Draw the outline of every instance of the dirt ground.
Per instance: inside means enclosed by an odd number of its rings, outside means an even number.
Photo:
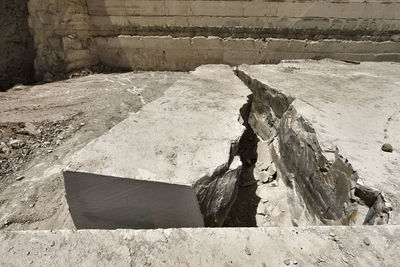
[[[157,72],[109,74],[97,74],[54,83],[32,86],[16,86],[7,92],[0,93],[0,229],[75,229],[70,217],[64,194],[64,188],[62,170],[68,163],[73,155],[89,142],[102,134],[125,118],[132,112],[138,112],[144,104],[153,101],[162,95],[165,90],[186,73]]]

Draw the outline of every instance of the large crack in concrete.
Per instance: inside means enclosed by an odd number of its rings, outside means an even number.
[[[287,199],[289,206],[291,223],[296,226],[305,225],[327,224],[332,225],[350,225],[356,222],[359,208],[365,205],[369,210],[361,223],[365,224],[384,224],[388,222],[390,209],[385,205],[385,201],[381,192],[358,183],[359,177],[348,160],[341,155],[337,146],[328,151],[322,149],[312,124],[298,112],[292,104],[296,99],[291,96],[272,88],[253,78],[244,71],[237,69],[236,74],[251,90],[253,94],[248,120],[248,126],[259,140],[258,149],[264,144],[264,150],[269,150],[272,162],[264,162],[267,167],[273,164],[272,168],[277,170],[277,176],[282,179],[287,189]],[[257,206],[257,198],[254,194],[257,189],[252,189],[251,193],[242,198],[242,202],[247,202],[247,207]],[[254,212],[246,215],[249,220],[239,221],[238,226],[255,226]],[[236,213],[234,206],[231,216],[236,217],[240,211],[237,207],[244,203],[236,203]],[[261,184],[253,175],[253,186]],[[274,178],[270,177],[263,182],[270,183]],[[229,225],[234,226],[231,221]]]
[[[389,210],[380,191],[358,183],[359,176],[347,159],[342,156],[338,148],[322,149],[313,125],[297,109],[294,103],[301,101],[290,95],[268,86],[239,68],[235,72],[236,78],[229,66],[210,65],[201,67],[173,85],[163,97],[145,106],[141,113],[133,115],[115,127],[107,134],[92,142],[79,153],[64,173],[67,197],[73,219],[77,228],[127,228],[251,226],[351,225],[356,223],[357,217],[363,217],[362,224],[386,224],[389,219]],[[212,122],[220,123],[206,131],[203,126]],[[218,99],[227,95],[232,96],[221,104]]]
[[[241,164],[238,154],[238,143],[245,129],[240,118],[240,111],[250,91],[234,74],[230,66],[208,65],[200,67],[171,86],[162,97],[144,106],[140,113],[134,114],[114,127],[106,134],[93,141],[78,153],[64,172],[64,176],[67,198],[73,220],[77,229],[88,228],[111,229],[120,228],[154,228],[222,226],[236,196],[237,186],[237,179],[241,172]]]

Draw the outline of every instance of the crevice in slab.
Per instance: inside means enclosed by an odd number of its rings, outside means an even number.
[[[229,227],[253,227],[257,226],[256,220],[257,208],[260,198],[256,195],[257,185],[257,180],[255,180],[254,173],[255,164],[257,161],[257,144],[259,140],[250,127],[248,127],[241,138],[239,145],[239,153],[242,163],[242,171],[240,174],[238,181],[238,192],[234,203],[232,203],[232,207],[224,223],[224,226]]]
[[[258,154],[252,174],[253,178],[250,186],[254,187],[246,197],[239,197],[232,209],[230,220],[225,225],[230,226],[267,226],[336,225],[373,224],[383,224],[388,223],[390,208],[386,206],[384,197],[380,191],[360,184],[358,174],[347,159],[343,157],[337,147],[330,149],[322,149],[315,131],[311,123],[299,113],[293,105],[295,98],[260,82],[241,70],[236,70],[236,74],[251,90],[253,94],[248,120],[248,127],[259,140],[256,145]],[[232,219],[238,216],[232,215],[243,202],[251,203],[255,196],[262,198],[253,202],[253,210],[259,200],[255,220],[251,218],[246,225],[237,220],[236,225]],[[277,195],[282,196],[286,200],[277,199]],[[245,180],[242,174],[240,184]],[[277,189],[274,195],[270,192]],[[268,154],[260,158],[263,153]],[[282,210],[277,209],[278,205]]]
[[[238,141],[232,142],[230,152],[229,159],[226,165],[218,167],[211,176],[206,176],[200,179],[195,183],[194,188],[200,205],[200,209],[204,219],[205,226],[212,227],[220,227],[224,225],[227,219],[231,221],[231,209],[235,205],[237,197],[242,195],[240,182],[253,163],[254,159],[252,160],[248,157],[245,150],[253,148],[245,143],[251,130],[248,125],[249,108],[251,104],[251,94],[246,102],[239,111],[239,116],[238,121],[241,122],[246,129]]]

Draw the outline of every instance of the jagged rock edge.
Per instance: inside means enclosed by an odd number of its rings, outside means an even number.
[[[231,168],[232,163],[239,154],[239,143],[245,130],[243,130],[242,135],[231,143],[230,151],[227,163],[217,167],[211,175],[206,175],[202,177],[193,185],[199,204],[204,221],[206,227],[222,227],[237,196],[238,186],[238,182],[242,169],[242,165],[235,166]],[[243,120],[241,114],[239,114],[238,123]]]
[[[346,158],[339,153],[339,149],[336,145],[334,149],[335,157],[335,163],[338,159],[351,173],[352,179],[356,182],[350,186],[349,196],[349,200],[354,203],[363,204],[368,206],[369,210],[363,221],[363,225],[384,224],[389,222],[391,208],[386,206],[383,193],[376,189],[358,183],[360,177]],[[298,115],[296,119],[303,126],[302,128],[306,134],[314,134],[315,147],[321,158],[326,162],[330,161],[325,157],[325,153],[320,146],[314,129],[309,121],[298,113],[294,106],[292,105],[296,98],[281,91],[267,85],[254,78],[249,74],[235,67],[235,73],[242,81],[252,91],[254,100],[257,88],[260,88],[267,91],[272,95],[280,95],[284,101],[284,107],[277,108],[278,114],[274,114],[280,119],[270,127],[277,131],[267,138],[257,134],[260,139],[268,141],[271,145],[277,138],[280,142],[284,142],[280,136],[282,119],[286,115],[290,112],[294,112],[295,115]],[[285,183],[288,188],[288,195],[293,194],[288,198],[293,198],[296,194],[294,185],[298,183],[293,183],[293,174],[288,171],[283,161],[279,158],[279,151],[272,149],[273,158],[278,170],[281,174]],[[314,221],[319,220],[324,224],[335,224],[350,225],[353,220],[354,209],[349,209],[341,218],[327,219],[319,214],[314,214]],[[277,103],[271,102],[266,104],[273,109]],[[300,201],[304,203],[303,196],[298,196]],[[293,225],[297,226],[297,222],[292,220]]]

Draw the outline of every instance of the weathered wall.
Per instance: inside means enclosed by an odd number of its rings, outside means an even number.
[[[145,70],[190,70],[202,64],[221,63],[232,65],[249,64],[260,64],[277,63],[283,59],[314,59],[329,58],[354,61],[400,61],[400,44],[388,41],[383,42],[363,41],[323,40],[316,41],[269,38],[264,40],[248,38],[244,39],[235,38],[203,37],[182,37],[174,38],[170,36],[129,36],[123,35],[116,37],[98,37],[94,39],[99,60],[106,65],[118,69],[128,70],[132,69]]]
[[[87,0],[92,27],[94,35],[113,35],[117,32],[124,34],[189,36],[198,35],[206,36],[210,35],[224,37],[273,37],[317,39],[322,38],[359,39],[363,38],[382,40],[388,40],[393,34],[400,33],[400,3],[395,1],[366,1],[354,0],[334,1],[296,0],[292,1],[258,0],[223,0],[205,1],[191,0],[187,1],[171,0],[155,0],[151,1],[135,0],[126,1],[110,0]]]
[[[33,80],[33,61],[34,55],[33,40],[29,30],[27,21],[28,17],[27,0],[1,0],[0,3],[0,91],[4,90],[17,83],[30,84]]]
[[[61,78],[63,74],[67,73],[73,69],[77,69],[86,67],[90,65],[90,60],[88,46],[88,40],[90,33],[89,17],[87,11],[86,0],[29,0],[29,24],[34,36],[34,44],[36,52],[36,56],[34,64],[35,68],[35,78],[38,80],[52,80]]]
[[[400,2],[392,1],[379,2],[354,0],[344,1],[269,1],[253,0],[199,1],[155,0],[151,1],[135,0],[40,0],[29,0],[30,25],[34,34],[36,54],[35,65],[35,76],[37,80],[49,80],[61,78],[65,74],[74,70],[95,65],[104,65],[119,69],[166,70],[187,70],[206,63],[222,63],[234,65],[244,63],[274,63],[282,59],[305,58],[322,58],[326,57],[349,60],[382,60],[399,61],[400,17]],[[350,40],[343,44],[331,39]]]

